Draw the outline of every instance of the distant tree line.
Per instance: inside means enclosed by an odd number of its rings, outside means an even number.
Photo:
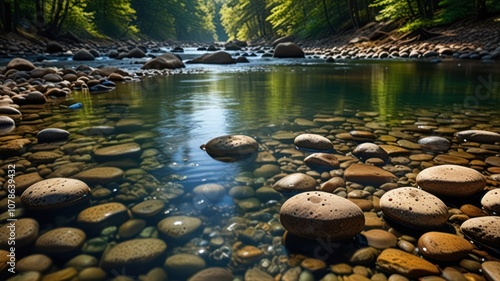
[[[374,20],[392,20],[402,22],[402,31],[411,31],[433,26],[451,23],[460,19],[474,17],[481,18],[500,11],[500,1],[496,0],[0,0],[0,31],[11,31],[28,30],[48,37],[56,38],[63,34],[70,34],[83,38],[107,37],[116,39],[143,38],[162,40],[224,41],[228,39],[247,40],[289,35],[304,39],[319,38],[344,31],[352,28],[357,29]]]

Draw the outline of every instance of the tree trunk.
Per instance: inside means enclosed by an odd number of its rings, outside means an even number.
[[[333,26],[332,26],[328,12],[327,6],[326,4],[326,0],[322,0],[323,6],[324,11],[326,19],[329,29],[330,33],[333,34],[334,32]]]
[[[36,0],[35,3],[36,16],[35,19],[35,24],[39,32],[42,29],[45,23],[44,8],[44,4],[42,0]]]

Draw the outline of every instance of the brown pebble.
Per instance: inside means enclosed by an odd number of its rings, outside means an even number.
[[[400,274],[405,276],[408,278],[418,278],[423,276],[432,275],[439,275],[440,271],[435,265],[419,257],[405,252],[400,250],[390,248],[384,250],[377,259],[377,265],[384,270],[391,272]]]
[[[463,258],[469,254],[474,248],[474,247],[470,242],[463,238],[459,236],[452,234],[440,232],[427,232],[419,238],[418,243],[418,247],[422,255],[430,259],[441,261],[454,261],[459,260]]]

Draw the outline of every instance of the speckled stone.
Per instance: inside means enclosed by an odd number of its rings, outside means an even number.
[[[35,152],[28,157],[28,160],[33,163],[38,164],[51,163],[63,156],[64,155],[59,152],[53,151],[37,151],[39,152]]]
[[[226,193],[225,188],[221,185],[211,183],[213,184],[204,184],[196,186],[193,190],[193,192],[195,195],[197,199],[210,201],[211,202],[217,202],[222,199],[225,195]]]
[[[312,191],[316,189],[317,184],[316,180],[312,177],[308,175],[301,173],[294,173],[284,177],[275,183],[273,184],[273,188],[278,191],[283,192],[295,192]]]
[[[168,257],[165,262],[164,266],[168,273],[171,278],[177,279],[184,280],[188,278],[194,274],[206,268],[206,263],[204,259],[199,256],[192,254],[188,254],[180,253]]]
[[[39,174],[38,172],[31,172],[33,173],[29,173],[20,175],[16,175],[15,180],[15,193],[16,195],[20,195],[30,186],[38,182],[43,180],[43,179]],[[7,180],[4,185],[4,190],[7,190],[8,182]]]
[[[32,246],[38,237],[39,225],[37,221],[33,219],[29,218],[22,218],[14,222],[10,223],[8,222],[0,228],[0,247],[3,249],[8,249],[14,245],[19,248],[19,249],[23,247]],[[11,236],[11,231],[14,230],[15,236],[15,240],[10,240],[9,239]],[[10,244],[14,241],[16,244]],[[15,228],[10,228],[13,226]]]
[[[376,261],[377,265],[383,270],[388,272],[400,274],[408,278],[413,279],[429,275],[439,275],[440,271],[435,265],[419,257],[405,252],[400,250],[396,249],[389,248],[382,251],[382,252],[378,257]]]
[[[288,199],[282,206],[280,210],[280,220],[284,228],[294,235],[312,239],[321,238],[328,238],[334,240],[339,240],[353,237],[362,231],[365,221],[363,213],[360,208],[353,203],[346,199],[327,192],[316,191],[314,192],[306,192],[300,193]]]
[[[463,234],[475,241],[481,244],[498,249],[500,248],[500,217],[496,216],[486,216],[480,217],[472,218],[462,223],[460,229]]]
[[[37,137],[39,143],[50,142],[65,141],[69,139],[70,133],[67,131],[63,129],[55,128],[47,128],[38,132],[36,137]]]
[[[384,250],[382,249],[391,248],[395,248],[397,244],[398,240],[396,236],[393,234],[385,230],[379,229],[370,229],[372,230],[364,231],[360,234],[367,239],[367,243],[368,245],[377,249]]]
[[[339,161],[335,155],[327,153],[313,153],[308,156],[304,159],[304,163],[305,163],[310,166],[319,166],[323,168],[334,169],[339,167]]]
[[[89,197],[91,190],[85,183],[79,180],[66,178],[51,178],[36,183],[27,188],[21,195],[21,200],[25,207],[32,209],[55,209],[78,204]]]
[[[42,253],[49,255],[53,254],[58,255],[63,255],[72,253],[78,250],[82,247],[85,242],[86,238],[86,234],[81,230],[77,228],[69,227],[59,227],[46,232],[37,238],[35,248]]]
[[[210,267],[212,268],[207,268],[200,271],[196,273],[187,280],[189,281],[233,281],[234,277],[232,273],[228,270],[226,268],[216,267]]]
[[[398,178],[393,174],[378,167],[370,165],[360,164],[351,164],[344,172],[344,180],[366,185],[379,186],[386,183],[391,182],[396,182]]]
[[[500,214],[500,190],[499,188],[488,191],[481,199],[481,204],[487,211],[494,212],[498,214]]]
[[[500,142],[500,134],[497,133],[484,130],[464,130],[466,131],[461,131],[456,133],[455,135],[459,140],[467,142],[492,143],[490,144],[492,144],[496,142]]]
[[[486,185],[486,179],[480,173],[473,169],[456,165],[441,165],[428,168],[419,173],[416,178],[417,184],[424,190],[433,194],[458,197],[467,197],[482,191]]]
[[[18,261],[17,260],[16,269],[20,272],[27,272],[34,271],[43,273],[50,269],[53,264],[52,259],[46,255],[42,254],[33,254],[23,258]]]
[[[420,237],[418,241],[418,248],[423,256],[432,260],[441,261],[454,261],[459,260],[467,256],[475,247],[467,240],[459,236],[452,234],[440,232],[427,232]]]
[[[483,272],[484,275],[488,281],[495,281],[500,280],[500,262],[498,261],[486,261],[481,264],[481,268]]]
[[[139,157],[141,153],[141,147],[136,143],[124,143],[126,144],[121,144],[104,147],[98,149],[94,151],[94,156],[96,160],[100,162],[109,161],[115,161],[119,159],[135,159]]]
[[[258,148],[259,150],[259,145],[256,140],[248,136],[244,135],[226,135],[218,137],[212,139],[205,144],[200,147],[207,152],[210,156],[218,160],[225,161],[235,161],[240,158],[243,158],[251,156],[257,153]]]
[[[83,228],[87,230],[92,232],[96,232],[108,226],[114,225],[118,226],[128,220],[130,217],[128,208],[124,205],[120,203],[116,202],[111,202],[109,203],[105,203],[87,208],[79,213],[77,217],[77,223]]]
[[[104,269],[109,271],[126,272],[130,274],[138,271],[143,272],[148,268],[152,268],[161,256],[165,253],[167,246],[162,240],[154,238],[146,238],[142,239],[135,239],[126,241],[118,244],[107,251],[103,254],[100,265]]]
[[[202,222],[199,218],[186,216],[171,216],[173,217],[168,217],[160,221],[157,226],[158,230],[168,238],[178,240],[183,240],[189,238],[191,234],[195,233],[200,230],[202,226]]]
[[[157,199],[153,199],[151,200],[146,200],[137,204],[130,209],[134,217],[139,218],[147,218],[152,217],[161,212],[165,207],[165,202],[162,200]]]
[[[123,170],[119,168],[113,167],[97,167],[86,170],[82,171],[72,176],[74,178],[82,181],[90,185],[95,185],[99,184],[101,185],[105,185],[111,182],[115,182],[119,183],[123,181],[125,175]]]
[[[321,150],[333,150],[333,145],[331,141],[327,138],[318,134],[301,134],[294,138],[294,145],[300,149]]]
[[[418,228],[437,228],[443,226],[446,222],[448,218],[448,209],[444,202],[435,196],[421,189],[410,187],[401,187],[387,192],[380,198],[380,206],[384,215],[402,224]]]

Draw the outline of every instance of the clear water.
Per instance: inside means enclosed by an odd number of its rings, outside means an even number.
[[[328,64],[316,60],[286,61],[261,61],[230,66],[204,66],[202,73],[161,76],[150,77],[140,81],[116,85],[116,90],[102,94],[74,92],[71,100],[63,101],[64,106],[79,101],[85,106],[77,111],[68,110],[55,101],[45,114],[45,127],[62,122],[67,123],[65,128],[75,134],[82,127],[113,124],[120,119],[140,119],[145,123],[141,131],[152,132],[154,136],[142,141],[161,152],[161,168],[150,172],[163,184],[170,182],[180,183],[184,188],[186,194],[170,201],[164,216],[183,214],[202,217],[207,231],[203,237],[194,239],[191,244],[169,244],[169,252],[190,252],[189,247],[206,248],[210,231],[222,233],[234,217],[260,218],[276,221],[281,202],[263,202],[262,210],[266,209],[267,215],[261,216],[240,211],[229,196],[214,206],[189,194],[193,187],[206,183],[219,183],[228,188],[238,185],[249,185],[255,189],[264,185],[264,181],[252,178],[255,165],[245,162],[226,163],[214,160],[199,147],[215,137],[227,134],[245,134],[253,137],[263,144],[272,140],[272,135],[279,131],[305,131],[293,123],[297,117],[312,120],[318,116],[340,116],[357,119],[360,123],[346,125],[345,129],[364,128],[364,123],[375,121],[387,124],[389,128],[402,126],[404,120],[419,120],[418,112],[431,111],[453,120],[453,115],[470,116],[478,124],[487,124],[490,130],[500,131],[499,91],[500,71],[499,65],[457,61],[441,63],[406,61],[350,61]],[[286,255],[286,250],[274,250],[251,264],[231,267],[235,274],[243,276],[245,270],[277,255]],[[238,237],[225,235],[225,244],[230,247],[237,242]],[[126,136],[111,135],[108,140],[126,139]],[[374,112],[373,117],[359,116],[359,112]],[[269,240],[264,239],[256,246],[265,247]],[[42,230],[50,228],[50,224],[41,226]]]

